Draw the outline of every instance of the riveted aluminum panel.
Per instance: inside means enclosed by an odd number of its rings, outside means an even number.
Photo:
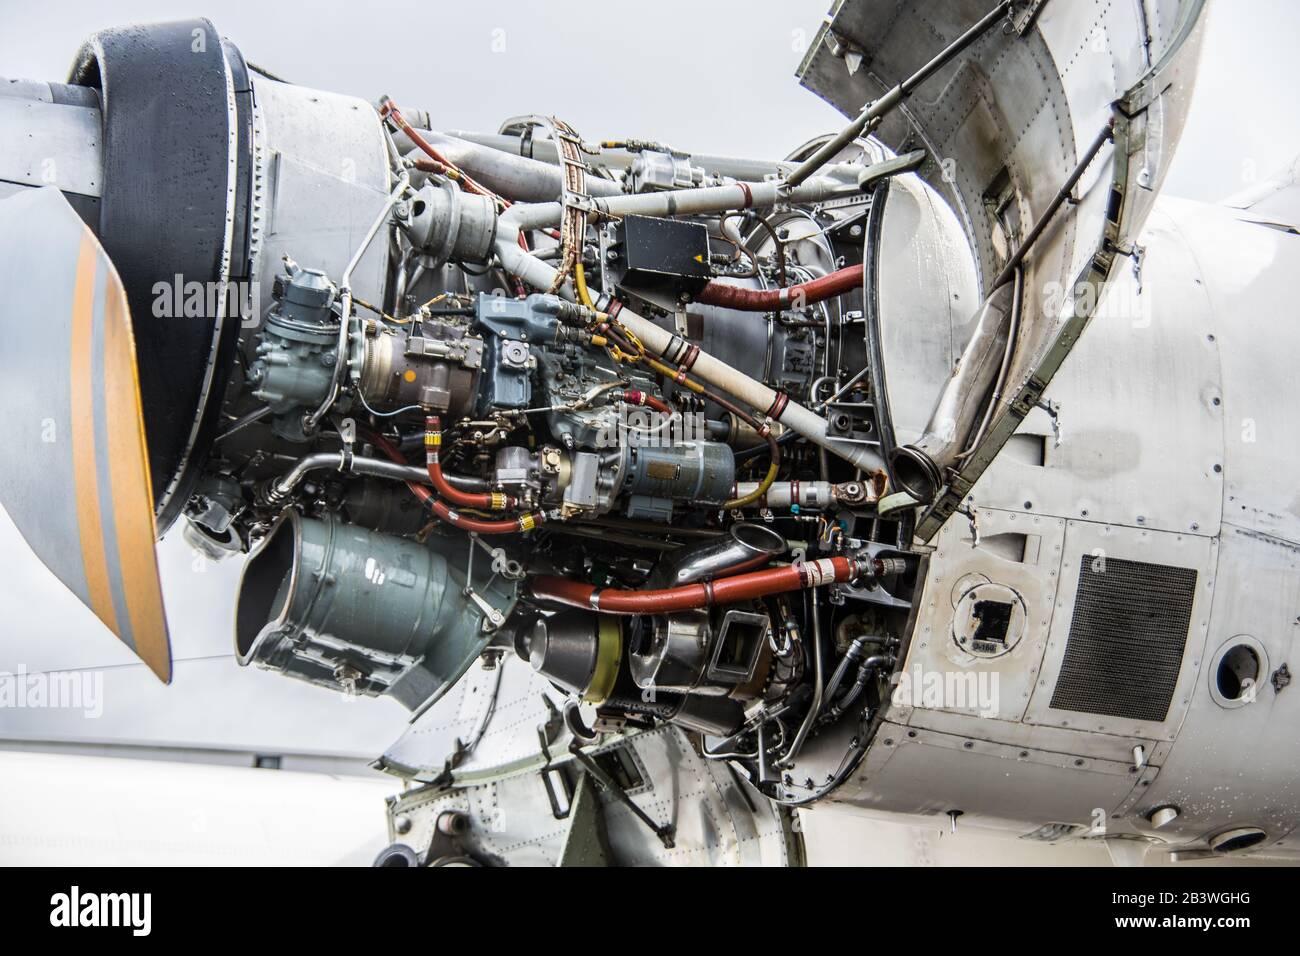
[[[1178,735],[1157,779],[1134,810],[1139,820],[1157,806],[1176,805],[1180,817],[1158,833],[1172,840],[1200,840],[1236,826],[1254,826],[1266,831],[1270,848],[1280,839],[1294,849],[1294,841],[1286,837],[1300,819],[1300,686],[1294,683],[1275,686],[1271,676],[1287,663],[1292,674],[1298,669],[1297,638],[1300,633],[1300,547],[1241,526],[1225,524],[1218,554],[1218,577],[1203,666],[1188,694],[1192,699]],[[1226,706],[1215,699],[1216,659],[1225,648],[1247,641],[1259,649],[1261,670],[1251,701],[1241,706]]]
[[[94,197],[101,196],[103,186],[101,117],[98,109],[0,95],[0,128],[12,131],[23,130],[24,135],[7,135],[0,142],[0,180],[31,186],[55,185],[63,191]]]
[[[977,506],[1023,510],[1137,527],[1213,535],[1219,528],[1224,483],[1225,399],[1230,399],[1219,372],[1224,345],[1214,339],[1219,322],[1207,296],[1201,265],[1172,218],[1157,210],[1137,242],[1144,250],[1139,280],[1131,263],[1122,262],[1085,335],[1066,359],[1042,397],[1058,412],[1059,439],[1045,410],[1034,408],[1017,429],[1020,439],[1013,438],[976,483],[972,492]],[[1013,452],[1017,440],[1029,442],[1031,436],[1039,436],[1037,461]]]
[[[1025,834],[1044,824],[1066,822],[1087,830],[1124,803],[1138,781],[1128,762],[1050,752],[886,723],[858,773],[829,799],[831,804],[867,811],[873,815],[916,824],[916,817],[932,817],[936,826],[949,827],[948,812],[961,811],[960,825],[994,828]]]
[[[390,837],[422,851],[428,846],[439,814],[456,809],[469,815],[467,841],[482,858],[508,865],[556,865],[575,840],[572,825],[601,826],[607,861],[619,865],[764,866],[800,865],[803,847],[789,813],[766,800],[722,762],[703,759],[683,731],[668,725],[596,748],[597,755],[623,749],[644,782],[627,794],[653,821],[675,824],[674,848],[665,847],[650,829],[617,799],[596,789],[600,806],[597,819],[579,814],[556,816],[540,771],[503,775],[446,790],[431,786],[409,791],[389,804]],[[556,772],[577,773],[573,760],[559,747],[553,767]],[[397,817],[405,818],[404,833],[394,828]]]
[[[1300,428],[1300,377],[1296,373],[1296,356],[1300,354],[1300,324],[1295,320],[1294,285],[1300,270],[1300,237],[1257,221],[1253,211],[1164,199],[1161,205],[1203,269],[1198,276],[1210,305],[1202,329],[1200,317],[1195,319],[1204,347],[1213,354],[1220,368],[1223,436],[1222,473],[1224,520],[1269,536],[1300,543],[1300,484],[1296,480],[1295,457]],[[1292,184],[1273,194],[1282,203],[1298,203],[1300,188]]]
[[[890,711],[890,719],[902,719],[903,708],[939,710],[1007,721],[1020,721],[1033,690],[1055,610],[1065,524],[1061,519],[985,509],[979,512],[979,545],[974,547],[969,526],[963,518],[950,521],[938,534],[920,603],[918,622],[902,672],[905,682],[893,699],[902,706]],[[1017,608],[1012,623],[1019,633],[1013,647],[997,656],[982,656],[959,644],[955,626],[963,597],[976,588],[1004,587],[1022,601],[1023,611]],[[968,698],[964,684],[974,684],[976,700],[942,699],[936,707],[926,698],[924,683],[945,680]]]

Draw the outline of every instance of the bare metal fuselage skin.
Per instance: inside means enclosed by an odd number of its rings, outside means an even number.
[[[1116,276],[1087,332],[1007,447],[969,493],[979,533],[964,514],[949,519],[935,538],[899,688],[858,774],[831,802],[892,815],[942,817],[949,813],[1023,835],[1045,827],[1042,838],[1139,836],[1195,848],[1225,831],[1261,829],[1270,845],[1283,843],[1296,824],[1296,696],[1287,686],[1300,598],[1300,524],[1288,436],[1296,433],[1295,377],[1288,372],[1295,331],[1283,312],[1287,286],[1300,263],[1293,224],[1272,211],[1165,199],[1158,202],[1137,244],[1143,249],[1140,271],[1126,267]],[[1122,614],[1128,601],[1170,601],[1188,593],[1186,646],[1157,673],[1127,673],[1113,660],[1089,658],[1091,703],[1061,692],[1071,641],[1080,639],[1080,587],[1092,587],[1108,573],[1126,578],[1103,596]],[[975,589],[1014,603],[1011,646],[988,654],[970,652],[969,598]],[[1162,720],[1116,716],[1108,711],[1144,714],[1160,680],[1169,704]],[[1151,578],[1165,568],[1182,569],[1189,590],[1171,594]],[[1295,208],[1295,187],[1283,187],[1273,201]],[[1241,690],[1242,666],[1254,689]]]

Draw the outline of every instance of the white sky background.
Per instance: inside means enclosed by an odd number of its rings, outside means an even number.
[[[832,0],[657,0],[653,2],[445,2],[279,3],[222,0],[207,7],[219,30],[236,42],[248,59],[299,84],[428,108],[439,127],[493,131],[505,117],[531,112],[561,115],[588,139],[643,137],[699,152],[778,158],[816,134],[836,129],[845,122],[835,110],[797,85],[792,74]],[[403,729],[405,713],[389,701],[346,703],[336,694],[233,664],[231,622],[237,562],[195,571],[177,534],[162,546],[165,588],[178,664],[174,686],[165,691],[36,560],[0,510],[0,670],[106,667],[105,716],[93,724],[68,713],[0,711],[0,736],[202,742],[253,749],[339,752],[371,757]],[[1206,201],[1218,200],[1271,173],[1300,152],[1300,123],[1292,64],[1300,31],[1300,3],[1286,0],[1219,0],[1212,6],[1196,99],[1165,192]],[[0,0],[0,76],[63,80],[81,41],[101,27],[199,15],[204,6],[137,0],[36,4]]]

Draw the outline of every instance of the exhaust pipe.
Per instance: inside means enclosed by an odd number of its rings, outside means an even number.
[[[683,548],[667,557],[654,576],[654,585],[662,587],[675,587],[757,568],[785,551],[788,545],[782,535],[766,526],[753,523],[736,523],[725,534],[698,546]]]
[[[496,609],[504,619],[513,607],[516,586],[499,575],[469,596],[464,572],[433,547],[327,518],[314,520],[289,509],[249,558],[240,583],[235,621],[237,657],[241,665],[253,664],[332,689],[368,696],[391,695],[410,710],[422,709],[438,699],[459,679],[490,640],[497,622],[489,619],[484,607]]]
[[[922,503],[931,503],[944,483],[944,472],[957,462],[998,372],[1006,349],[1011,319],[1014,280],[1000,286],[991,293],[981,308],[973,334],[944,388],[922,436],[914,443],[896,448],[890,459],[894,483],[913,498]]]

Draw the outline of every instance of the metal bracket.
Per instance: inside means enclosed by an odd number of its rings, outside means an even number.
[[[494,607],[473,589],[473,559],[476,545],[487,547],[480,542],[477,533],[471,531],[466,570],[466,584],[463,590],[463,595],[472,601],[484,614],[483,631],[489,631],[499,627],[505,622],[505,616],[502,611]],[[495,572],[493,578],[489,578],[486,586],[490,586],[495,576]],[[494,549],[488,547],[487,549],[491,555]],[[495,571],[495,554],[494,556],[494,573]]]

